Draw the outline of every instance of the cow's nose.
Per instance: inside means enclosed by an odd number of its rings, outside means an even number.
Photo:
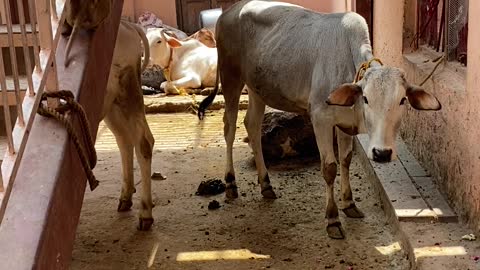
[[[390,149],[378,149],[374,148],[372,149],[373,153],[373,160],[377,162],[387,162],[391,161],[392,154],[392,150]]]

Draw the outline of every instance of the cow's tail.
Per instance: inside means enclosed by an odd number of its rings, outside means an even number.
[[[149,64],[150,56],[150,52],[149,43],[144,30],[137,24],[133,23],[129,23],[137,32],[139,35],[142,41],[144,50],[144,57],[142,65],[142,73],[148,65]]]
[[[206,109],[211,105],[215,98],[218,92],[219,88],[220,77],[219,66],[217,66],[216,80],[214,89],[200,104],[198,110],[198,118],[201,120],[203,120],[205,113]]]
[[[122,24],[123,23],[126,27],[130,27],[134,29],[140,37],[142,42],[142,45],[144,49],[144,57],[141,69],[142,73],[148,65],[149,63],[150,56],[149,43],[144,30],[141,26],[135,23],[127,21],[122,19],[120,23]]]

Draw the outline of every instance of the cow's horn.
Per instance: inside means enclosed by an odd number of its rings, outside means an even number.
[[[161,29],[161,31],[160,32],[163,39],[168,40],[167,36],[165,34],[166,29]]]

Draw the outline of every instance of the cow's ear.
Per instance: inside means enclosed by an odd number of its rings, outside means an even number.
[[[205,35],[212,39],[213,40],[215,40],[213,32],[208,29],[204,28],[203,27],[200,31]]]
[[[331,92],[326,101],[327,105],[349,106],[349,107],[354,105],[359,97],[362,95],[362,89],[359,85],[347,83],[340,86],[332,92]]]
[[[407,96],[408,100],[412,107],[418,110],[440,110],[441,108],[441,104],[436,97],[428,93],[422,88],[418,86],[414,85],[408,85],[406,91]]]
[[[170,37],[169,31],[163,30],[160,31],[162,37],[167,41],[167,43],[170,47],[177,48],[182,46],[181,42],[176,38],[171,36]]]
[[[175,38],[171,37],[173,38],[168,39],[167,42],[170,47],[177,48],[182,46],[181,42]]]

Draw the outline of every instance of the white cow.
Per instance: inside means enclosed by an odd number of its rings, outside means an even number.
[[[327,200],[326,218],[328,222],[327,233],[331,238],[344,239],[344,232],[338,217],[338,210],[334,197],[334,183],[337,172],[337,160],[334,153],[334,142],[335,132],[338,140],[341,186],[342,210],[348,217],[359,218],[364,216],[353,201],[349,178],[349,168],[352,156],[352,135],[368,133],[370,140],[368,151],[369,158],[381,162],[388,162],[395,157],[395,140],[407,99],[416,110],[438,110],[442,107],[436,98],[419,87],[407,82],[403,71],[397,68],[384,66],[373,57],[366,21],[356,13],[321,14],[295,5],[278,2],[257,0],[245,0],[236,4],[220,16],[217,24],[216,35],[218,54],[218,78],[222,83],[222,89],[225,100],[224,133],[227,146],[227,164],[225,176],[228,198],[234,198],[238,196],[233,165],[232,150],[235,134],[239,97],[245,84],[249,90],[249,106],[244,122],[255,158],[262,195],[273,200],[276,196],[271,185],[262,154],[261,139],[261,126],[266,105],[277,109],[310,115],[321,157],[322,174],[327,184],[326,196]],[[199,117],[203,118],[205,110],[213,100],[218,88],[200,104]],[[362,79],[351,84],[357,72],[365,62],[366,71]]]
[[[147,32],[147,36],[151,54],[150,58],[152,64],[158,65],[163,69],[167,71],[167,81],[162,83],[161,86],[167,94],[179,94],[178,89],[183,88],[192,89],[190,88],[211,87],[215,86],[215,78],[217,70],[217,52],[216,48],[211,48],[206,46],[201,42],[193,37],[182,41],[170,35],[166,32],[160,29],[152,29]]]

